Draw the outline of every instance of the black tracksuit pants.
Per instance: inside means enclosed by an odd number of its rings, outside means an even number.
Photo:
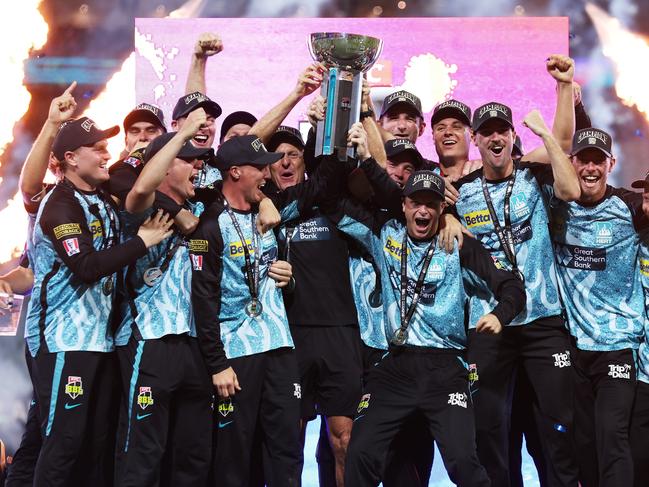
[[[269,465],[264,465],[265,482],[270,487],[291,487],[300,485],[300,478],[303,455],[300,437],[300,407],[301,391],[295,351],[287,347],[228,360],[236,374],[241,388],[232,398],[219,400],[215,413],[218,419],[214,427],[218,427],[213,473],[216,487],[240,487],[249,486],[253,448],[256,434],[261,434],[264,450],[264,461],[268,460]]]
[[[408,418],[420,411],[426,419],[430,433],[437,441],[445,467],[452,481],[460,486],[490,486],[485,470],[478,461],[475,445],[475,434],[473,418],[473,407],[468,389],[468,374],[463,351],[456,350],[407,347],[390,353],[384,357],[371,373],[356,416],[348,449],[345,470],[345,484],[353,487],[376,486],[381,482],[386,466],[386,458],[391,442]]]
[[[508,450],[510,441],[509,430],[513,388],[518,370],[522,368],[532,387],[536,399],[535,404],[539,413],[539,430],[546,459],[548,485],[577,487],[577,464],[572,446],[574,375],[570,359],[570,337],[560,316],[540,319],[521,326],[506,326],[499,335],[480,334],[470,329],[468,336],[468,361],[476,376],[472,384],[472,388],[475,411],[478,454],[494,485],[500,487],[509,487],[510,483]]]
[[[117,396],[115,358],[113,353],[80,351],[49,353],[42,346],[32,364],[32,379],[37,399],[43,441],[34,474],[34,485],[39,487],[62,486],[112,486],[113,475],[114,440],[117,418],[116,410]]]
[[[179,335],[167,335],[159,339],[138,341],[133,337],[127,345],[117,349],[121,371],[123,392],[120,413],[120,421],[116,452],[115,484],[124,487],[143,487],[163,485],[180,486],[191,486],[204,485],[208,476],[211,454],[211,437],[213,388],[200,351],[197,339],[183,334]]]
[[[582,487],[617,487],[633,485],[633,465],[629,440],[629,429],[636,387],[636,375],[633,351],[629,349],[616,351],[586,351],[574,349],[572,353],[576,376],[575,417],[575,445],[580,468],[579,477]]]
[[[639,380],[637,383],[636,393],[630,431],[630,440],[632,456],[634,464],[634,487],[644,487],[649,486],[649,384]]]

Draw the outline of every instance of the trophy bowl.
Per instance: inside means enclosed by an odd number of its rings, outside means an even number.
[[[308,46],[313,59],[322,63],[329,67],[337,67],[346,70],[365,71],[371,67],[381,54],[383,44],[381,39],[363,35],[329,32],[312,33],[309,38]]]

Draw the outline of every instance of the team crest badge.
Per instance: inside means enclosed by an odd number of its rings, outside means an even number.
[[[65,388],[65,392],[70,398],[74,400],[79,396],[83,395],[84,391],[83,390],[82,378],[77,376],[68,376],[68,380]]]
[[[138,406],[143,410],[150,406],[154,405],[154,400],[152,396],[152,391],[151,387],[141,386],[139,390],[137,401]]]

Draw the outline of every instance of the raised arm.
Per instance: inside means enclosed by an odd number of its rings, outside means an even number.
[[[524,119],[524,125],[541,138],[550,160],[554,181],[553,185],[555,197],[565,201],[573,201],[579,198],[581,194],[580,184],[574,168],[569,159],[548,128],[538,110],[533,110]]]
[[[575,129],[575,112],[573,88],[574,66],[574,61],[567,56],[553,54],[548,59],[546,63],[546,68],[548,72],[557,82],[557,102],[552,129],[552,134],[560,147],[567,154],[570,150]],[[550,156],[544,144],[523,156],[522,160],[533,162],[550,162]]]
[[[374,109],[370,93],[370,88],[367,80],[363,79],[363,89],[361,105],[361,114],[369,114],[360,120],[367,134],[369,151],[372,157],[381,168],[385,169],[387,162],[387,158],[384,143],[381,132],[381,129],[376,121]]]
[[[289,93],[287,97],[258,120],[249,132],[249,135],[255,135],[266,143],[275,132],[285,118],[301,99],[310,94],[320,87],[323,79],[323,74],[326,68],[320,63],[313,63],[306,68],[300,75],[297,83],[294,89]]]
[[[132,213],[139,213],[151,207],[155,200],[155,192],[164,179],[170,166],[185,143],[194,137],[202,125],[206,123],[207,116],[203,108],[198,108],[190,113],[180,129],[146,164],[127,196],[125,206],[126,210]]]
[[[196,92],[206,94],[206,79],[205,75],[207,62],[208,58],[222,51],[223,47],[222,41],[216,33],[201,33],[195,45],[191,59],[190,66],[185,88],[185,94]]]
[[[50,105],[47,119],[33,145],[22,168],[19,183],[20,190],[25,204],[28,208],[33,205],[33,198],[43,190],[43,181],[47,172],[52,144],[62,124],[71,118],[76,108],[76,103],[72,93],[77,84],[75,80],[61,95],[53,99]]]

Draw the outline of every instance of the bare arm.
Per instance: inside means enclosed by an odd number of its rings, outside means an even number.
[[[555,54],[550,56],[547,61],[546,66],[547,70],[557,82],[557,103],[552,131],[553,136],[565,153],[569,153],[575,129],[575,116],[573,90],[572,84],[574,73],[574,61],[569,57]],[[523,156],[522,160],[536,162],[550,162],[550,156],[544,146],[540,146],[529,153]]]
[[[222,51],[223,47],[222,41],[218,35],[214,33],[200,33],[191,58],[190,66],[185,88],[185,94],[196,92],[206,94],[206,79],[205,75],[207,62],[208,58]]]
[[[20,294],[24,294],[30,291],[33,285],[34,278],[32,270],[28,268],[20,266],[18,266],[0,277],[0,291],[10,294],[15,293]]]
[[[32,200],[43,189],[43,181],[47,172],[51,149],[54,140],[61,125],[71,118],[76,107],[76,103],[71,93],[76,86],[76,80],[64,91],[62,95],[53,99],[51,103],[47,119],[33,145],[21,170],[19,185],[25,204],[29,205]]]
[[[314,92],[321,85],[325,68],[321,63],[313,63],[306,68],[301,74],[295,87],[286,98],[259,119],[251,129],[248,135],[255,135],[260,138],[263,142],[267,142],[281,124],[286,117],[302,98]]]
[[[524,125],[541,138],[549,157],[554,179],[554,192],[556,197],[565,201],[573,201],[579,198],[581,194],[581,190],[578,178],[571,162],[544,122],[542,117],[538,110],[533,110],[524,119]]]
[[[384,143],[380,129],[374,116],[369,116],[362,119],[362,124],[367,134],[367,139],[370,153],[379,166],[385,169],[387,162]],[[365,78],[363,81],[363,93],[361,105],[361,112],[374,111],[374,109],[371,98],[369,84]]]
[[[139,213],[151,207],[155,200],[155,192],[164,179],[170,166],[185,142],[194,137],[202,124],[206,123],[207,116],[203,108],[198,108],[190,113],[182,127],[175,136],[150,159],[146,164],[126,198],[125,206],[126,210],[132,213]]]

